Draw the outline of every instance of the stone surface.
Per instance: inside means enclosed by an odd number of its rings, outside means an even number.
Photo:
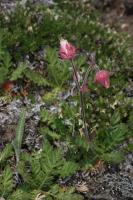
[[[127,15],[133,15],[133,0],[124,0],[125,10]]]
[[[14,11],[18,3],[18,2],[17,0],[0,0],[0,9],[1,11],[6,13],[8,14]],[[40,4],[48,6],[50,6],[54,4],[55,4],[53,0],[21,0],[19,3],[21,5],[24,7],[28,4],[26,3],[30,3],[36,5]]]
[[[65,180],[61,180],[61,185],[71,185],[77,189],[78,191],[79,187],[81,190],[84,185],[83,190],[85,187],[85,191],[82,192],[86,200],[133,200],[133,154],[131,153],[130,153],[125,156],[125,160],[121,163],[118,165],[105,165],[101,163],[101,167],[97,170],[82,172],[77,172],[74,176],[70,178]],[[127,145],[126,141],[123,145]],[[133,141],[129,141],[132,143]]]
[[[38,149],[41,147],[39,146],[41,143],[41,136],[39,136],[37,131],[38,125],[40,118],[39,119],[39,114],[41,107],[45,105],[40,99],[40,98],[36,93],[35,101],[36,99],[36,104],[32,104],[30,100],[26,98],[23,100],[15,99],[6,105],[4,108],[0,109],[0,129],[1,145],[4,143],[10,142],[15,136],[15,132],[17,123],[22,109],[25,104],[27,108],[27,110],[26,119],[24,135],[24,140],[23,144],[27,146],[25,147],[29,150],[33,149],[31,148]]]
[[[115,0],[96,0],[92,2],[95,7],[98,8],[103,8],[107,6],[112,6],[113,3],[114,5]]]

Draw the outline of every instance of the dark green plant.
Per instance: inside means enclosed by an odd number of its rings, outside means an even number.
[[[78,168],[78,164],[75,163],[71,161],[67,161],[63,156],[61,150],[52,147],[49,143],[45,143],[44,146],[41,151],[36,152],[31,155],[29,160],[29,155],[24,153],[21,157],[21,161],[20,161],[18,166],[18,170],[22,177],[24,182],[24,187],[25,187],[27,191],[31,192],[36,190],[37,191],[43,192],[43,190],[47,198],[50,196],[55,196],[58,200],[57,196],[60,195],[58,190],[54,195],[53,189],[51,188],[55,187],[59,178],[69,176],[75,172]],[[66,195],[67,197],[67,194],[63,194]]]
[[[12,176],[13,176],[11,168],[7,165],[1,173],[0,171],[0,196],[3,197],[7,197],[13,190],[14,185],[13,182]]]
[[[0,152],[0,162],[1,168],[3,164],[4,165],[7,161],[7,160],[11,155],[12,157],[13,152],[12,145],[11,144],[7,144],[3,150],[3,151]]]
[[[8,51],[5,50],[3,42],[3,36],[4,38],[3,34],[5,33],[1,32],[0,33],[0,84],[3,83],[7,78],[8,80],[8,76],[9,76],[12,65],[11,57]]]

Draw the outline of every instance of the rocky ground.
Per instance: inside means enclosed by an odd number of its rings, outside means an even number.
[[[96,0],[95,2],[94,0],[94,5],[96,8],[97,9],[101,10],[102,14],[102,20],[105,24],[111,26],[109,27],[114,27],[114,25],[117,29],[121,29],[121,30],[126,32],[131,35],[131,36],[133,40],[133,1],[131,0]]]
[[[96,170],[92,170],[89,174],[76,174],[75,177],[74,181],[78,190],[84,193],[85,198],[89,200],[132,200],[133,198],[133,155],[129,153],[126,157],[124,162],[119,165],[115,166],[110,165],[106,166],[105,166],[101,163]],[[85,193],[86,188],[88,191]],[[81,181],[78,180],[82,179],[81,180]]]

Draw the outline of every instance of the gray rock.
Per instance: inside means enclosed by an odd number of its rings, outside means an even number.
[[[110,165],[107,166],[105,165],[99,170],[93,173],[89,171],[85,172],[77,172],[73,177],[68,180],[64,180],[66,185],[71,185],[75,187],[77,183],[81,183],[86,182],[86,186],[88,187],[88,191],[87,193],[83,193],[85,197],[86,200],[133,200],[133,157],[131,153],[130,153],[126,155],[125,156],[125,161],[116,166]]]
[[[126,14],[129,15],[133,15],[133,0],[123,0],[125,8]]]
[[[52,0],[21,0],[21,4],[25,4],[24,5],[28,2],[32,4],[42,4],[48,6],[55,4],[54,3],[54,1]]]
[[[21,6],[26,7],[27,5],[27,3],[36,5],[40,4],[48,6],[54,5],[55,4],[53,0],[22,0],[18,2],[19,1],[15,0],[10,1],[12,0],[0,0],[0,9],[7,14],[11,14],[9,13],[14,12],[15,9],[18,4],[19,3]]]
[[[95,7],[98,8],[103,8],[108,6],[112,6],[112,4],[116,1],[114,0],[96,0],[92,2]]]

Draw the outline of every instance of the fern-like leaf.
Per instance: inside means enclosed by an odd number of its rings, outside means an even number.
[[[55,86],[56,85],[58,87],[62,87],[62,86],[68,79],[70,75],[69,70],[69,68],[70,64],[66,62],[63,62],[59,61],[58,56],[58,54],[56,50],[55,49],[47,48],[46,53],[46,58],[48,62],[47,68],[48,72],[48,76],[50,80],[51,86]]]
[[[11,144],[7,144],[3,150],[4,151],[0,152],[0,164],[4,163],[8,157],[10,157],[12,154],[12,145]]]
[[[77,171],[79,167],[78,164],[75,163],[71,161],[66,161],[68,162],[65,162],[60,172],[60,176],[63,178],[64,178],[71,175],[76,171]]]
[[[5,197],[6,196],[12,191],[14,184],[13,183],[12,176],[12,172],[10,167],[8,166],[7,165],[3,172],[1,176],[0,177],[0,195]]]
[[[11,76],[11,80],[18,80],[16,79],[21,78],[24,73],[24,72],[27,67],[28,66],[23,63],[21,63],[13,72]]]
[[[40,74],[39,73],[34,71],[30,69],[26,69],[24,73],[27,78],[35,84],[37,84],[39,86],[48,86],[49,84],[47,80]]]
[[[123,154],[121,152],[115,151],[116,152],[106,153],[101,156],[101,157],[103,160],[109,163],[116,163],[116,164],[121,162],[124,158]]]

